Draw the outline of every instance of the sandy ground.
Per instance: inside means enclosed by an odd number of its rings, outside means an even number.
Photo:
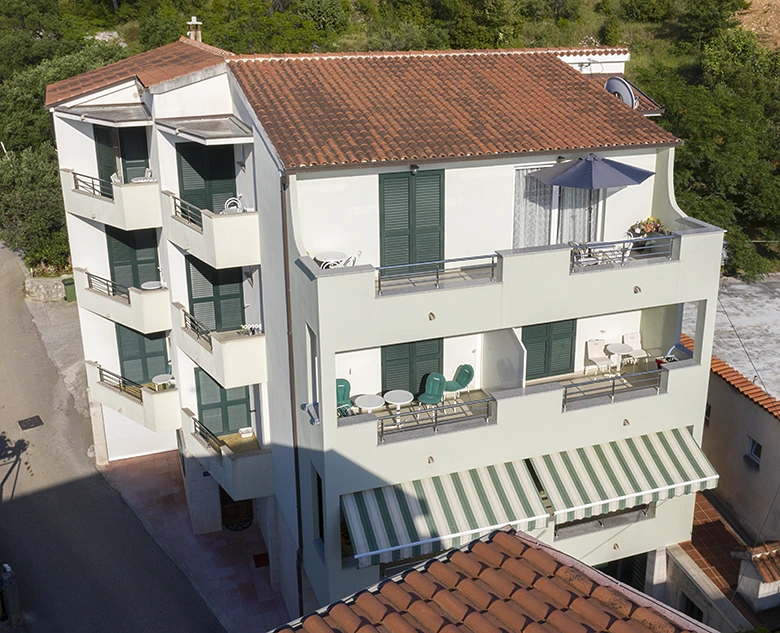
[[[757,33],[762,41],[773,46],[780,46],[780,0],[752,0],[751,7],[739,15],[739,19],[744,27]]]

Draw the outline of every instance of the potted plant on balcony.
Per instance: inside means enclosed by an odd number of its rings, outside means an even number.
[[[651,216],[644,220],[637,221],[629,227],[627,233],[637,240],[632,249],[635,253],[645,255],[650,254],[654,245],[654,240],[651,238],[670,235],[671,231],[665,227],[661,221]],[[636,239],[638,238],[647,238],[645,239]]]

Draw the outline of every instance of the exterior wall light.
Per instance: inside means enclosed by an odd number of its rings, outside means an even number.
[[[429,320],[430,321],[434,321],[436,318],[435,314],[433,312],[429,312],[428,316]]]
[[[642,291],[641,287],[635,285],[633,290],[635,294],[638,294],[642,292]]]
[[[413,165],[410,165],[410,171],[412,175],[417,175],[417,174],[419,170],[419,166],[415,164],[411,164]]]

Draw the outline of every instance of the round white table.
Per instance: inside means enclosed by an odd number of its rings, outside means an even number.
[[[320,267],[324,269],[332,267],[344,260],[347,256],[345,253],[337,251],[325,251],[315,255],[314,260]]]
[[[388,404],[395,405],[396,409],[396,418],[395,422],[398,427],[401,423],[400,417],[401,409],[401,405],[410,404],[414,398],[414,395],[408,391],[399,389],[397,390],[391,390],[384,394],[384,399]]]
[[[354,401],[355,406],[359,408],[370,412],[385,405],[385,399],[381,396],[370,394],[365,394],[356,397]]]
[[[152,377],[152,382],[155,386],[156,390],[166,389],[169,388],[174,378],[172,374],[160,374]]]
[[[632,352],[634,348],[629,345],[622,343],[609,343],[605,348],[609,354],[617,356],[616,370],[619,375],[621,369],[623,356]]]
[[[151,290],[160,289],[163,287],[162,282],[158,281],[148,281],[141,284],[141,290]]]

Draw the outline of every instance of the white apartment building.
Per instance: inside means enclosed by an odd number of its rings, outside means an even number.
[[[194,532],[207,532],[252,519],[259,524],[269,548],[272,581],[282,592],[292,615],[340,599],[435,551],[460,546],[506,523],[621,577],[663,582],[663,547],[689,539],[695,491],[716,486],[717,476],[700,450],[723,232],[686,216],[675,203],[672,177],[675,148],[681,141],[603,89],[605,77],[622,74],[629,52],[617,49],[238,56],[184,39],[48,87],[47,98],[55,125],[99,459],[104,461],[179,448]],[[592,154],[645,172],[632,186],[581,188],[544,184],[533,172]],[[677,345],[685,304],[697,311],[694,356],[657,366],[654,360]],[[638,334],[650,359],[623,365],[618,356],[625,335]],[[626,236],[631,226],[651,216],[662,223],[651,233]],[[441,395],[437,375],[470,379]],[[610,354],[599,369],[592,358]]]

